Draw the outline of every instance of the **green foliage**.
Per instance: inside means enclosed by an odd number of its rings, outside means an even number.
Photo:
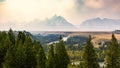
[[[32,43],[33,45],[32,41],[29,36],[26,36],[26,40],[24,44],[26,57],[25,64],[26,62],[26,67],[29,68],[33,68],[31,67],[35,68],[36,64],[36,57],[33,50],[33,46]]]
[[[29,34],[25,32],[18,32],[18,34],[16,35],[13,33],[15,32],[10,29],[8,32],[3,32],[5,31],[0,32],[0,68],[79,68],[100,68],[98,62],[98,59],[99,59],[99,61],[105,61],[103,60],[106,53],[105,63],[106,63],[105,67],[108,68],[120,68],[120,51],[120,47],[118,43],[116,38],[115,37],[113,33],[112,38],[109,45],[108,44],[107,49],[105,53],[104,52],[101,48],[95,50],[92,43],[91,42],[91,35],[87,41],[85,46],[83,50],[78,51],[73,49],[73,51],[68,51],[68,53],[67,53],[64,42],[63,43],[62,36],[60,36],[60,38],[59,43],[58,43],[51,45],[50,46],[49,50],[46,56],[45,53],[45,52],[40,42],[34,40],[30,38]],[[69,57],[70,56],[71,59],[75,59],[76,58],[77,60],[80,59],[80,66],[69,65],[70,61]],[[75,47],[73,48],[77,48],[76,45],[74,45]],[[97,56],[99,56],[99,58],[97,59]],[[47,46],[48,45],[44,46],[46,48]],[[77,39],[76,41],[78,41]],[[97,55],[96,53],[97,51]],[[69,56],[67,55],[69,54]],[[47,53],[47,50],[46,51]]]
[[[24,33],[20,31],[18,34],[17,40],[18,44],[19,42],[24,43],[25,41],[25,34]]]
[[[13,45],[15,44],[15,36],[11,28],[8,32],[8,36],[12,46]]]
[[[120,58],[119,45],[117,40],[114,35],[113,33],[112,38],[109,45],[107,46],[106,55],[105,61],[106,65],[105,64],[106,68],[120,68]]]
[[[100,49],[97,53],[98,57],[98,61],[100,62],[104,62],[105,55],[105,51]]]
[[[47,64],[47,68],[55,68],[55,63],[56,65],[55,61],[54,48],[53,44],[52,46],[51,44],[50,47],[48,54]]]
[[[44,53],[43,49],[40,43],[35,41],[33,43],[33,40],[27,35],[22,32],[19,32],[17,36],[15,36],[13,31],[11,29],[7,32],[0,32],[0,68],[36,68],[38,66],[39,66],[38,68],[45,68],[45,61],[46,57]]]
[[[61,37],[60,35],[60,39],[59,43],[56,44],[55,51],[55,56],[56,60],[55,58],[56,63],[55,61],[56,65],[56,68],[67,68],[67,67],[70,62],[70,60],[65,48],[65,46],[62,40],[61,41]]]
[[[87,37],[81,36],[75,36],[68,38],[65,44],[66,44],[67,48],[67,49],[72,50],[82,50],[85,43],[87,39]],[[76,47],[76,45],[77,45],[77,46]]]
[[[78,36],[74,36],[69,38],[68,37],[67,44],[84,44],[86,42],[87,38],[88,37]]]
[[[5,32],[0,32],[0,67],[2,67],[2,63],[4,62],[4,57],[6,54],[7,50],[10,45],[10,41],[9,38]],[[6,42],[7,42],[7,43],[6,44]]]
[[[83,62],[79,63],[83,65],[79,67],[84,68],[100,68],[98,63],[97,60],[97,56],[92,43],[91,42],[92,39],[91,36],[90,36],[86,43],[86,44],[83,50],[83,54],[82,59],[83,57]]]
[[[68,68],[79,68],[79,66],[72,65],[68,65]]]
[[[4,56],[5,62],[1,65],[3,65],[2,68],[14,68],[14,64],[13,60],[14,60],[10,50],[8,50],[5,57]]]
[[[35,68],[45,68],[46,67],[45,63],[46,65],[46,56],[45,56],[43,48],[41,48],[43,47],[39,48],[39,50],[37,54],[37,67]]]
[[[42,43],[40,44],[44,44],[49,43],[54,41],[59,40],[59,34],[50,34],[45,36],[41,35],[35,35],[34,38],[39,41]]]

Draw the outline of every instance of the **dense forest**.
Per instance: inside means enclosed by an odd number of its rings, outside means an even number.
[[[21,31],[19,31],[17,35],[15,35],[11,28],[9,31],[0,31],[0,68],[120,68],[120,46],[117,40],[114,35],[115,34],[112,34],[112,38],[109,42],[106,48],[94,48],[93,43],[90,41],[93,39],[90,35],[89,38],[83,37],[82,38],[83,41],[81,41],[80,42],[79,37],[74,37],[70,38],[68,42],[64,42],[61,35],[58,37],[55,38],[60,40],[59,41],[58,43],[54,43],[49,45],[46,45],[48,48],[48,50],[46,52],[44,48],[45,46],[44,44],[43,46],[40,42],[33,39],[29,36],[30,35]],[[67,46],[66,47],[66,43],[69,43],[69,45],[73,45],[72,41],[76,42],[74,43],[79,43],[79,44],[79,46],[71,46],[73,47]],[[104,65],[101,67],[99,64],[99,62],[104,62]],[[77,65],[72,62],[75,61],[79,61],[79,64]],[[72,40],[70,39],[74,38],[77,40]],[[78,47],[81,45],[82,45],[82,49],[81,47]],[[82,44],[80,43],[84,42],[84,44]],[[44,39],[45,41],[48,39]]]

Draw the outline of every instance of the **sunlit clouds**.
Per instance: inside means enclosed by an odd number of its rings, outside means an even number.
[[[103,6],[103,1],[101,0],[84,0],[84,3],[86,7],[91,8],[98,9],[103,7],[104,5]]]
[[[105,18],[120,19],[120,8],[119,10],[120,4],[120,0],[0,0],[0,24],[8,24],[13,25],[9,23],[11,22],[15,24],[14,27],[15,28],[19,26],[20,25],[24,25],[28,22],[32,21],[36,19],[43,20],[46,18],[49,18],[55,15],[55,14],[58,15],[62,16],[66,19],[71,23],[75,25],[78,25],[84,21],[91,18],[102,17],[100,18]]]
[[[13,20],[24,21],[30,21],[34,19],[43,19],[49,17],[50,17],[56,14],[59,15],[68,15],[65,13],[70,12],[71,12],[70,9],[72,9],[74,5],[72,0],[63,0],[59,1],[59,0],[58,1],[54,0],[7,0],[4,9],[5,7],[8,14],[9,12],[8,17],[9,15],[11,19],[12,18],[11,20],[15,19]]]

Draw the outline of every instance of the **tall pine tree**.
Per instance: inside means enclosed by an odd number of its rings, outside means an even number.
[[[2,63],[4,62],[4,58],[6,54],[8,48],[10,44],[10,41],[8,35],[7,36],[6,32],[1,32],[0,35],[0,68],[2,67]]]
[[[118,42],[114,35],[115,34],[112,34],[112,38],[109,45],[107,47],[106,54],[105,63],[106,63],[105,67],[108,68],[120,68],[120,59],[119,46]]]
[[[11,42],[11,45],[14,45],[15,43],[15,36],[13,31],[12,30],[11,28],[8,32],[8,35]]]
[[[6,56],[4,57],[5,61],[2,65],[2,68],[15,68],[12,55],[10,50],[9,49],[6,53]]]
[[[43,49],[41,44],[39,43],[41,42],[35,41],[34,42],[34,46],[33,46],[35,57],[36,55],[36,68],[46,68],[46,57]]]
[[[36,66],[36,55],[34,54],[33,45],[32,39],[27,35],[26,34],[26,38],[24,39],[26,39],[24,43],[25,50],[26,58],[25,62],[26,68],[35,68]]]
[[[54,68],[67,68],[67,67],[70,62],[70,60],[66,50],[65,47],[64,43],[62,39],[62,36],[60,36],[60,38],[59,43],[56,44],[55,49],[55,59],[56,67]]]
[[[87,41],[85,46],[83,50],[83,57],[82,55],[83,62],[79,63],[83,65],[79,67],[84,68],[100,68],[100,67],[97,60],[97,56],[92,43],[91,41],[92,39],[90,35],[89,38]]]
[[[36,68],[46,68],[46,57],[44,51],[42,47],[40,47],[36,56],[37,60],[37,64]]]
[[[47,65],[46,63],[47,67],[48,68],[55,68],[55,63],[56,65],[55,61],[54,50],[54,46],[52,45],[50,45],[50,48],[48,54]]]

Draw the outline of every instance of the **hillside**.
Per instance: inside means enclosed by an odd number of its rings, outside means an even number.
[[[33,40],[37,40],[41,42],[41,44],[46,44],[54,42],[59,40],[59,36],[62,35],[64,39],[65,37],[66,39],[65,43],[66,41],[66,45],[74,45],[79,44],[83,45],[90,34],[93,38],[93,40],[92,41],[95,47],[99,47],[100,46],[105,45],[105,43],[109,41],[111,38],[112,33],[115,33],[115,35],[118,41],[120,42],[120,34],[116,33],[116,31],[110,32],[63,32],[65,31],[61,32],[63,31],[59,32],[61,31],[56,32],[58,31],[55,31],[51,32],[53,31],[49,32],[38,32],[38,34],[36,34],[24,31],[24,33],[29,35]],[[101,43],[103,44],[98,44]]]

